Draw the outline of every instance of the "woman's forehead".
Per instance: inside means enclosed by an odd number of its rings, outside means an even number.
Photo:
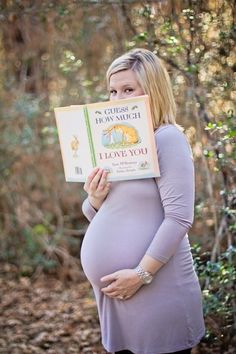
[[[110,80],[110,86],[118,84],[132,84],[137,83],[137,78],[135,72],[130,69],[126,70],[123,70],[118,72],[111,75]]]

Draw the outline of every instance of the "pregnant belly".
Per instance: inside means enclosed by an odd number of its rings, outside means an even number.
[[[98,220],[94,220],[89,226],[83,241],[81,252],[81,263],[84,271],[89,281],[93,284],[99,287],[104,287],[104,283],[100,281],[101,277],[122,269],[133,268],[138,264],[145,253],[155,233],[156,225],[151,226],[150,224],[141,223],[137,225],[137,220],[135,224],[128,220],[120,222],[117,226],[110,218],[109,222],[98,222]]]

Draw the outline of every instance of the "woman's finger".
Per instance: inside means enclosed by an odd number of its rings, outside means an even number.
[[[98,188],[98,185],[100,181],[103,171],[102,169],[99,169],[91,181],[90,180],[89,188],[94,191],[95,190]]]
[[[105,188],[107,185],[107,180],[108,172],[104,170],[102,174],[101,179],[100,179],[98,187],[100,190]]]
[[[109,291],[104,292],[103,290],[103,292],[105,295],[115,297],[119,295],[121,293],[117,290],[112,290],[114,291],[111,291],[107,292]]]
[[[96,175],[100,169],[99,167],[95,167],[90,174],[87,179],[88,182],[90,183]]]
[[[107,287],[101,289],[102,292],[108,294],[117,293],[115,292],[119,292],[122,290],[120,289],[115,285],[112,284],[111,286],[107,286]]]
[[[117,280],[117,273],[115,272],[116,273],[112,273],[102,277],[100,280],[102,282],[112,282],[116,280]],[[111,286],[111,284],[107,286],[107,287]]]
[[[87,191],[91,182],[92,181],[99,170],[99,167],[95,167],[97,168],[94,168],[89,176],[88,176],[84,185],[84,190]]]

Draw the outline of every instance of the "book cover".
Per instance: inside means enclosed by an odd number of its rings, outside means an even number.
[[[109,170],[108,180],[122,180],[157,177],[160,176],[153,129],[148,96],[145,95],[126,99],[74,106],[55,108],[55,113],[62,156],[66,181],[71,182],[84,182],[92,169],[96,166]]]

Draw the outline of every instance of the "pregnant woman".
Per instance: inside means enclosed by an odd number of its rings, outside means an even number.
[[[198,343],[204,334],[204,324],[202,311],[201,294],[198,279],[195,272],[187,233],[193,222],[194,198],[194,169],[191,149],[182,130],[175,122],[176,109],[168,73],[160,59],[150,51],[142,49],[135,49],[118,58],[111,64],[107,72],[107,79],[111,100],[126,98],[145,94],[149,95],[161,177],[136,180],[113,182],[107,182],[107,172],[98,168],[93,169],[83,188],[89,194],[82,207],[83,213],[90,222],[81,248],[81,260],[84,271],[94,290],[100,321],[103,345],[108,352],[123,354],[127,353],[142,354],[191,353],[191,349]]]

